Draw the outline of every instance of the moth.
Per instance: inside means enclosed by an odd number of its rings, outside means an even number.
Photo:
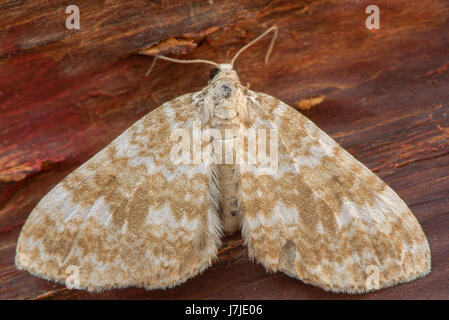
[[[270,32],[275,32],[266,55],[267,61],[277,34],[275,25],[240,49],[230,63],[217,63],[206,60],[179,60],[163,56],[157,58],[184,63],[208,63],[214,65],[208,85],[198,92],[185,94],[163,104],[134,124],[88,161],[57,184],[34,208],[23,227],[18,242],[16,254],[16,266],[42,278],[66,284],[71,270],[77,270],[74,288],[96,291],[133,286],[153,289],[173,287],[198,274],[210,266],[217,254],[223,234],[230,234],[240,229],[251,259],[260,263],[270,272],[283,272],[306,283],[336,292],[362,293],[410,281],[428,274],[431,269],[430,249],[422,228],[407,206],[391,188],[298,111],[270,95],[253,91],[241,84],[233,65],[240,53]],[[180,140],[196,130],[201,134],[195,139]]]

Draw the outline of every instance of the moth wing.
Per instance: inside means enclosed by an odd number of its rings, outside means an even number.
[[[23,228],[17,245],[16,266],[44,278],[64,283],[80,288],[96,291],[114,287],[138,286],[149,289],[170,287],[183,282],[209,266],[216,255],[220,239],[220,223],[215,209],[209,198],[208,186],[211,173],[210,166],[175,164],[170,160],[171,143],[169,139],[174,128],[190,129],[194,120],[199,118],[199,93],[184,95],[162,105],[138,121],[105,148],[59,183],[42,199],[29,216]],[[75,271],[80,280],[74,279]]]
[[[431,268],[430,249],[425,235],[419,223],[407,206],[392,189],[367,168],[353,157],[303,115],[284,103],[266,94],[249,92],[250,109],[255,115],[253,128],[274,130],[278,136],[278,169],[273,175],[260,175],[256,172],[241,172],[241,188],[242,232],[248,247],[249,255],[265,266],[268,271],[282,271],[305,282],[336,292],[359,293],[407,282],[429,273]]]

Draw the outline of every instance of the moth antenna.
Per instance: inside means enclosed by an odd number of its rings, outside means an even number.
[[[218,64],[212,61],[201,59],[188,60],[178,59],[171,58],[159,55],[156,55],[150,67],[146,73],[145,76],[146,77],[148,76],[154,67],[157,60],[157,59],[161,59],[166,60],[171,62],[187,64],[194,63],[202,63],[211,64],[215,66],[219,65]]]
[[[235,61],[242,52],[251,46],[269,33],[274,31],[273,37],[271,41],[265,56],[265,64],[269,63],[268,62],[269,57],[271,53],[276,39],[278,34],[278,27],[276,26],[272,26],[263,33],[244,46],[236,53],[231,61],[231,65],[233,66]]]

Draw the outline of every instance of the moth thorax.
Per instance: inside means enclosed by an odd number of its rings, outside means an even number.
[[[234,81],[230,79],[220,79],[211,83],[210,83],[207,89],[205,97],[205,106],[211,114],[212,125],[216,126],[234,123],[237,124],[241,122],[240,111],[242,108],[246,108],[246,98],[240,86]]]

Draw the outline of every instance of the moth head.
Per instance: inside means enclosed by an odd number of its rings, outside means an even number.
[[[205,108],[208,120],[212,120],[212,125],[216,125],[242,122],[246,124],[248,119],[247,106],[247,98],[245,94],[244,87],[241,85],[236,72],[231,64],[227,63],[217,64],[216,68],[211,70],[211,75],[208,86],[203,89],[204,101],[204,108]]]
[[[217,64],[217,66],[210,71],[209,78],[209,83],[212,83],[222,79],[228,79],[233,80],[237,82],[239,82],[237,73],[236,72],[231,64],[227,63],[222,63],[224,64]]]
[[[237,74],[230,64],[218,64],[216,68],[211,71],[211,78],[209,81],[209,85],[203,88],[204,100],[206,108],[210,110],[211,113],[221,119],[233,119],[238,113],[237,106],[240,102],[241,96],[241,86],[239,82]]]

